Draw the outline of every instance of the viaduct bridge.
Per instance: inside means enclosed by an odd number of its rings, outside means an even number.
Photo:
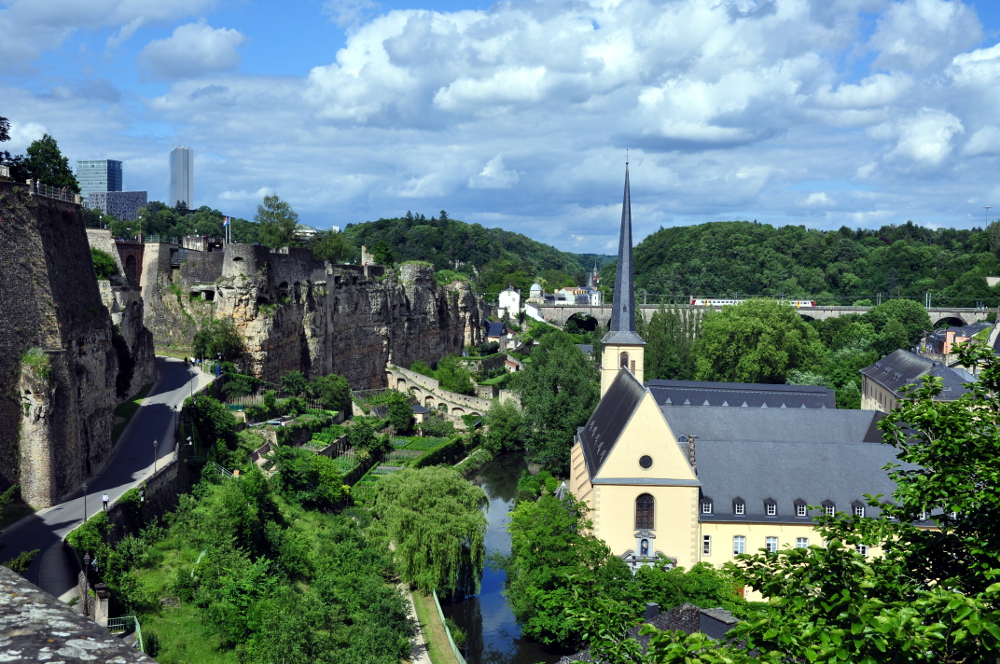
[[[609,325],[613,307],[607,305],[598,307],[559,305],[532,305],[537,307],[545,320],[562,328],[570,318],[577,314],[594,317],[603,325]],[[933,326],[945,321],[950,325],[962,326],[985,320],[992,311],[988,309],[970,308],[928,308],[928,312]],[[808,320],[823,320],[851,314],[864,314],[872,307],[834,306],[817,306],[798,308],[799,315]],[[648,321],[660,305],[641,305],[636,308]],[[722,306],[705,306],[676,305],[709,312],[721,311]]]

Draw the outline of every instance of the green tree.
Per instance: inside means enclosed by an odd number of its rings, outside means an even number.
[[[9,120],[5,117],[0,116],[0,142],[5,142],[10,140],[9,130],[10,128],[10,124]]]
[[[523,449],[528,433],[528,425],[522,412],[512,400],[506,400],[494,404],[485,415],[484,422],[486,433],[484,445],[493,455],[506,451]]]
[[[387,418],[396,433],[406,433],[413,430],[414,422],[413,410],[406,396],[399,392],[394,391],[386,392]]]
[[[284,391],[294,396],[301,396],[306,393],[309,384],[302,372],[297,370],[286,372],[281,379],[281,386]]]
[[[386,266],[391,266],[395,264],[392,248],[388,243],[383,240],[378,242],[372,250],[372,258],[376,264]]]
[[[327,230],[318,232],[310,245],[316,258],[333,263],[344,263],[349,261],[354,257],[355,248],[343,233]]]
[[[622,602],[630,609],[634,626],[640,600],[632,573],[621,559],[613,555],[605,543],[590,534],[590,523],[586,518],[586,506],[570,497],[561,501],[549,493],[536,501],[520,501],[511,514],[508,530],[511,535],[511,554],[505,561],[508,603],[524,635],[548,645],[558,645],[569,648],[581,646],[583,634],[570,609],[581,604],[589,604],[602,597]]]
[[[81,192],[79,186],[66,158],[62,154],[54,138],[45,133],[42,138],[32,142],[27,149],[27,157],[25,161],[25,165],[31,176],[43,183],[54,187],[63,187],[75,193]]]
[[[595,408],[599,398],[598,373],[591,359],[577,348],[572,337],[564,332],[556,330],[543,336],[531,353],[531,361],[522,372],[515,374],[513,381],[514,389],[519,390],[525,418],[530,425],[526,448],[528,457],[533,461],[544,465],[555,471],[563,471],[568,468],[570,447],[577,428],[585,424]]]
[[[642,317],[637,317],[637,330],[647,344],[644,350],[644,374],[647,379],[693,379],[695,370],[695,362],[691,351],[694,341],[699,337],[703,316],[702,312],[687,306],[669,305],[662,304],[653,314],[648,325]]]
[[[231,361],[240,357],[245,351],[244,341],[231,319],[210,319],[204,323],[193,339],[193,351],[196,357],[201,357],[214,360],[219,358],[223,361]]]
[[[342,376],[332,374],[327,376],[316,376],[311,379],[307,388],[307,395],[311,398],[319,401],[328,409],[349,412],[351,405],[351,391],[347,380]]]
[[[460,394],[475,395],[475,388],[469,370],[463,365],[457,356],[447,356],[439,361],[435,374],[439,382],[441,389]]]
[[[299,219],[298,215],[287,202],[282,200],[276,195],[265,195],[262,204],[258,205],[254,219],[258,225],[258,240],[262,245],[276,249],[287,246],[297,246],[295,231]]]
[[[487,522],[482,510],[487,502],[485,491],[464,479],[452,467],[439,466],[419,469],[405,469],[382,478],[378,483],[373,510],[383,530],[386,542],[391,545],[393,558],[403,580],[426,592],[434,590],[447,596],[454,595],[475,594],[478,590],[485,559],[485,535]]]
[[[905,333],[906,346],[896,346],[899,347],[916,346],[924,334],[932,329],[930,318],[925,308],[916,301],[904,299],[894,299],[883,303],[871,309],[863,318],[874,322],[876,330],[881,333],[891,320],[897,321]]]
[[[343,483],[343,477],[334,461],[328,457],[297,448],[279,445],[272,454],[277,470],[274,480],[279,491],[289,499],[308,507],[323,508],[327,509],[336,506],[347,496],[348,488]]]
[[[379,444],[378,438],[372,425],[368,419],[359,417],[352,420],[351,426],[347,428],[348,443],[356,450],[370,453],[376,450]]]
[[[825,360],[825,350],[815,329],[804,321],[793,307],[772,300],[750,299],[738,305],[725,307],[722,312],[707,315],[702,326],[702,336],[694,344],[692,351],[695,357],[697,380],[757,383],[784,383],[789,371],[794,369],[807,370],[815,368]]]
[[[90,251],[96,274],[98,279],[108,279],[118,272],[116,264],[112,256],[102,250],[92,247]]]

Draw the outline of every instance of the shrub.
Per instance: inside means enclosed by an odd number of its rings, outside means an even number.
[[[103,250],[92,247],[90,249],[92,260],[98,280],[107,280],[118,272],[116,264],[112,256]]]

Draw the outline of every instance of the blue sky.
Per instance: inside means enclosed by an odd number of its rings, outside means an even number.
[[[11,151],[20,151],[47,131],[70,159],[122,159],[126,187],[167,198],[167,154],[177,144],[195,149],[195,202],[250,219],[264,194],[276,193],[291,203],[305,222],[321,228],[418,211],[430,216],[445,208],[453,218],[514,230],[573,252],[612,252],[617,238],[625,146],[630,146],[634,230],[640,238],[660,227],[734,218],[835,229],[912,221],[934,227],[983,225],[983,205],[1000,205],[995,173],[1000,155],[1000,3],[935,0],[602,0],[383,2],[373,0],[87,0],[0,0],[0,114],[12,121]]]

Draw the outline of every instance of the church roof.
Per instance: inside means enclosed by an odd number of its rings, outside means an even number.
[[[650,380],[645,383],[660,406],[717,406],[761,408],[801,408],[836,408],[835,390],[822,386],[782,385],[692,381],[680,380]]]
[[[864,442],[824,442],[805,438],[799,441],[714,441],[696,440],[695,453],[698,477],[702,484],[702,497],[713,500],[713,514],[699,514],[702,521],[738,521],[787,523],[809,521],[815,512],[806,517],[796,517],[795,504],[800,501],[808,505],[834,504],[837,511],[852,512],[852,504],[865,504],[864,494],[881,494],[889,500],[896,487],[883,468],[889,462],[897,462],[895,447]],[[744,502],[745,515],[735,515],[732,504],[737,497]],[[765,501],[774,501],[777,515],[766,517]],[[865,516],[877,516],[879,509],[866,506]],[[815,417],[820,411],[812,410],[808,413]],[[905,469],[913,466],[900,464]]]
[[[843,443],[881,443],[881,433],[873,426],[885,416],[877,411],[847,410],[804,408],[714,408],[709,415],[702,409],[661,406],[661,410],[675,435],[679,436],[696,435],[700,444],[704,441],[790,442]]]
[[[620,368],[617,375],[586,424],[578,430],[578,437],[581,442],[590,478],[595,477],[617,441],[646,392],[644,386],[626,369]]]

